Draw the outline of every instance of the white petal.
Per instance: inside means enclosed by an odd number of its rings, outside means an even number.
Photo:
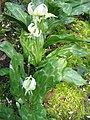
[[[58,17],[56,16],[55,15],[51,13],[47,13],[45,16],[45,19],[52,17]]]
[[[28,5],[28,13],[31,15],[35,14],[34,13],[32,7],[33,6],[31,1]]]
[[[40,29],[40,33],[37,27],[36,30],[34,34],[35,37],[39,37],[41,35],[41,31]]]
[[[34,11],[34,15],[38,16],[42,16],[46,14],[48,11],[48,9],[46,5],[45,4],[41,4],[37,6]]]
[[[90,118],[90,116],[87,116],[87,118]]]
[[[29,88],[31,81],[29,80],[25,80],[23,83],[23,88],[25,88],[28,92]]]
[[[35,28],[34,23],[31,23],[28,27],[29,32],[32,34],[35,32],[36,26]]]
[[[32,90],[35,90],[36,86],[36,84],[35,79],[32,79],[30,86],[31,91]]]

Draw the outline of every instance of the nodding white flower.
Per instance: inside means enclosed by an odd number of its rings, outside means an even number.
[[[37,26],[34,25],[34,23],[31,23],[28,27],[28,29],[31,35],[36,36],[34,37],[39,37],[41,34],[41,29],[39,32],[39,28],[38,30]]]
[[[34,78],[30,75],[29,77],[26,77],[25,81],[23,83],[23,88],[26,90],[25,95],[28,93],[30,93],[28,94],[32,93],[32,90],[35,90],[36,86],[36,82]]]
[[[43,4],[38,5],[33,11],[32,6],[33,8],[32,2],[28,4],[28,12],[30,15],[41,16],[45,16],[45,18],[54,17],[56,17],[54,14],[48,13],[48,9],[46,5],[42,3]]]
[[[48,9],[46,5],[45,4],[41,4],[37,6],[34,11],[34,15],[38,16],[42,16],[47,14],[46,13],[48,12]]]

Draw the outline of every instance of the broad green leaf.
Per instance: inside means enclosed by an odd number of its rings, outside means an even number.
[[[54,2],[57,7],[61,8],[60,11],[62,9],[64,13],[68,14],[66,15],[72,15],[70,16],[76,15],[80,15],[80,14],[88,12],[90,9],[90,1],[88,0],[75,0],[71,1],[73,0],[65,1],[58,1],[60,0]],[[64,14],[63,13],[63,15],[64,15]]]
[[[9,20],[17,22],[24,30],[28,32],[27,26],[21,21],[17,20],[16,18],[11,15],[7,13],[6,13],[3,15],[7,18],[5,19],[9,19]],[[30,23],[30,19],[28,24],[29,26]],[[28,21],[28,20],[27,19],[27,21]]]
[[[0,50],[6,53],[7,56],[12,59],[13,55],[17,55],[17,53],[14,48],[13,45],[6,41],[2,42],[0,42]]]
[[[68,3],[64,3],[63,5],[62,3],[62,8],[64,12],[68,15],[70,15],[72,11],[72,6]]]
[[[0,68],[0,76],[9,75],[9,68]]]
[[[6,53],[6,54],[12,61],[13,59],[16,60],[17,64],[16,62],[17,67],[19,64],[20,69],[19,73],[20,72],[23,78],[24,76],[25,78],[24,64],[23,56],[21,54],[17,53],[13,46],[13,45],[6,41],[2,42],[0,44],[0,50]]]
[[[66,25],[74,21],[74,18],[72,17],[62,16],[61,20],[61,24],[62,23]]]
[[[26,104],[22,105],[20,111],[19,109],[22,120],[47,120],[45,119],[46,117],[46,112],[45,108],[40,104],[42,103],[30,103],[32,104],[30,108],[29,106],[26,102]]]
[[[35,79],[36,79],[37,87],[35,91],[34,92],[34,96],[35,94],[34,98],[33,99],[32,97],[33,101],[37,101],[39,100],[41,101],[45,95],[48,90],[57,83],[61,81],[62,79],[62,72],[65,67],[67,63],[65,59],[62,58],[58,59],[60,58],[53,58],[55,59],[51,59],[46,62],[46,63],[41,66],[41,70],[39,67],[40,71],[39,69],[34,75]]]
[[[88,55],[88,53],[86,49],[79,47],[81,46],[74,45],[70,44],[72,45],[66,45],[62,47],[60,47],[50,53],[46,56],[46,59],[49,59],[57,56],[58,58],[58,56],[63,57],[65,57],[72,54],[73,55],[78,56],[76,57],[80,56],[78,57],[84,57]]]
[[[16,19],[22,22],[27,26],[28,26],[27,21],[28,14],[25,12],[24,11],[21,7],[20,5],[14,3],[6,2],[5,4],[8,9],[12,14],[15,18]]]
[[[88,53],[86,49],[82,48],[79,46],[73,45],[70,50],[70,52],[76,56],[84,57],[88,55]]]
[[[60,2],[55,1],[55,3],[58,7],[62,8],[63,12],[64,12],[68,15],[70,15],[72,11],[72,7],[71,4],[59,1]]]
[[[71,3],[72,7],[72,11],[71,15],[80,15],[80,14],[88,12],[90,9],[90,1],[88,0],[81,0],[83,1],[79,0],[78,1],[74,1]]]
[[[8,106],[8,107],[4,104],[0,103],[0,120],[22,120],[18,117],[20,116],[17,116],[14,112],[13,108]]]
[[[11,89],[11,94],[17,99],[19,99],[19,97],[23,98],[24,96],[24,92],[22,88],[22,82],[24,78],[25,80],[26,75],[24,69],[24,63],[23,56],[21,54],[17,53],[13,46],[9,42],[5,41],[3,42],[1,42],[0,45],[0,50],[6,53],[7,56],[11,59],[10,66],[10,82],[11,86],[10,91]]]
[[[45,42],[44,47],[48,47],[50,45],[54,45],[52,44],[58,43],[63,41],[67,41],[65,40],[68,39],[73,36],[69,34],[63,34],[61,35],[51,35],[50,38],[49,36]]]
[[[44,47],[47,47],[54,44],[62,42],[85,42],[90,43],[90,40],[80,40],[76,38],[75,37],[74,35],[70,34],[63,34],[61,35],[52,35],[49,37],[48,38],[45,42]]]
[[[86,83],[86,81],[74,70],[72,68],[66,67],[64,70],[63,75],[63,79],[62,80],[67,82],[71,82],[79,86],[85,85]]]

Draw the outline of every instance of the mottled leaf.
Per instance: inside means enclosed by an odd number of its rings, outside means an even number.
[[[65,68],[63,75],[63,81],[70,82],[71,82],[79,86],[85,85],[86,83],[86,82],[76,71],[71,68],[67,67],[68,68]]]
[[[0,76],[9,75],[9,68],[0,68]]]
[[[28,14],[25,12],[24,11],[20,5],[14,3],[8,2],[5,3],[5,4],[8,9],[16,19],[22,22],[27,26],[28,25],[27,20]]]
[[[41,69],[37,71],[34,75],[35,79],[36,79],[37,85],[36,91],[34,91],[35,97],[34,96],[33,100],[42,100],[48,90],[57,83],[61,81],[62,79],[62,72],[67,63],[65,59],[61,58],[60,59],[58,58],[54,58],[56,59],[51,59],[47,61],[44,65],[42,65]]]

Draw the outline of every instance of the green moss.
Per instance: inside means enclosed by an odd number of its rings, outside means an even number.
[[[59,33],[57,34],[66,34],[64,33],[69,34],[73,34],[78,38],[85,39],[89,39],[90,37],[90,25],[88,21],[83,21],[76,18],[75,18],[73,22],[65,26],[61,24],[56,27],[55,30],[57,32],[55,34]]]
[[[87,38],[90,38],[90,26],[88,22],[86,20],[85,22],[80,20],[81,21],[77,20],[75,24],[73,24],[73,26],[72,30],[77,33],[79,33],[77,34],[81,37]]]
[[[75,120],[81,120],[79,119],[84,118],[85,114],[88,113],[88,101],[86,93],[81,89],[76,87],[76,86],[73,85],[68,83],[63,82],[59,84],[58,84],[54,90],[48,93],[48,95],[46,97],[45,106],[47,111],[47,115],[50,119],[50,116],[52,119],[52,117],[56,119],[57,120],[68,120],[70,117],[74,119]]]

